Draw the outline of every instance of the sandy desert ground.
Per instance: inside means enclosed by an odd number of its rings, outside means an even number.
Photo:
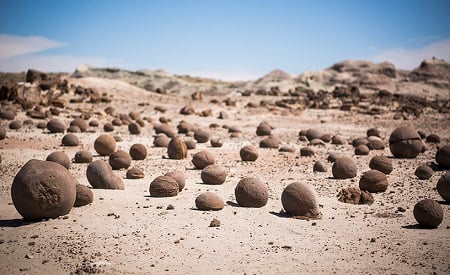
[[[69,79],[72,84],[96,89],[112,98],[111,103],[70,103],[59,115],[67,124],[82,111],[91,113],[100,123],[100,127],[90,127],[88,132],[77,134],[82,144],[76,147],[61,147],[62,133],[52,134],[28,124],[17,130],[7,130],[7,138],[0,141],[2,161],[0,167],[0,274],[72,274],[94,273],[117,274],[412,274],[450,274],[450,205],[444,202],[435,189],[437,181],[446,171],[438,168],[429,180],[419,180],[413,173],[419,165],[433,163],[437,148],[450,142],[450,116],[427,107],[419,118],[393,119],[394,112],[372,115],[336,109],[316,109],[294,110],[259,105],[254,108],[244,107],[250,102],[257,103],[271,98],[265,96],[235,97],[236,106],[209,103],[213,98],[222,103],[228,95],[205,95],[203,100],[192,101],[187,96],[156,94],[120,81],[89,77]],[[210,129],[212,137],[220,137],[225,142],[222,148],[212,148],[209,143],[198,144],[183,160],[166,159],[166,148],[153,148],[154,130],[148,120],[139,135],[130,135],[127,126],[116,127],[112,134],[121,138],[117,148],[127,151],[134,142],[147,145],[148,153],[146,160],[132,161],[131,167],[141,168],[146,176],[142,179],[125,179],[126,170],[113,171],[125,182],[125,190],[111,190],[93,189],[94,203],[74,209],[67,215],[42,222],[25,222],[13,206],[10,190],[14,177],[28,159],[44,160],[52,151],[62,150],[71,158],[82,148],[94,152],[94,159],[109,159],[95,154],[93,142],[103,130],[102,125],[112,119],[102,111],[109,106],[115,107],[117,113],[141,112],[142,117],[153,118],[155,122],[162,116],[171,119],[170,125],[174,127],[183,119],[207,129],[213,122],[222,127]],[[427,150],[414,159],[392,158],[394,169],[388,176],[389,187],[386,192],[374,194],[374,203],[370,205],[356,205],[339,202],[335,196],[344,187],[358,187],[359,176],[369,169],[369,160],[376,155],[392,156],[388,146],[383,150],[372,150],[368,155],[356,156],[350,140],[366,136],[366,130],[373,127],[380,129],[386,145],[391,132],[401,124],[441,136],[441,143],[427,143]],[[297,181],[310,183],[316,189],[323,218],[318,220],[293,219],[283,214],[280,196],[287,184]],[[239,155],[240,148],[248,144],[258,145],[261,138],[254,132],[261,121],[267,121],[274,127],[272,134],[296,149],[294,153],[280,152],[276,149],[258,148],[259,158],[254,162],[241,162]],[[268,185],[269,201],[263,208],[243,208],[236,203],[234,189],[239,180],[247,176],[257,177]],[[228,175],[224,185],[205,185],[191,162],[192,154],[205,149],[217,154],[216,163],[226,168]],[[352,157],[358,165],[358,176],[352,179],[334,180],[328,161],[328,172],[314,173],[312,167],[316,160],[326,160],[330,152]],[[175,197],[157,198],[149,197],[149,184],[157,176],[176,170],[186,172],[186,188]],[[444,221],[436,229],[422,229],[413,217],[413,205],[424,197],[439,201],[444,210]],[[351,143],[347,145],[333,145],[329,143],[314,147],[316,154],[311,157],[301,157],[298,151],[309,143],[299,140],[299,130],[316,128],[332,135],[340,134]],[[227,203],[221,211],[198,211],[195,206],[195,197],[206,191],[214,191]],[[81,184],[90,185],[86,177],[87,164],[72,163],[69,171]],[[198,111],[210,108],[213,116],[179,115],[180,108],[188,104]],[[224,125],[241,127],[243,136],[232,138]],[[220,221],[220,227],[209,227],[213,218]],[[29,119],[22,110],[15,119],[22,120]],[[229,118],[217,119],[220,111],[228,113]],[[165,107],[166,113],[155,111],[156,106]],[[68,102],[73,95],[66,94]],[[8,121],[1,121],[6,128]]]

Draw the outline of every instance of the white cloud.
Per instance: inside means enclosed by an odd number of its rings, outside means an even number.
[[[0,60],[7,59],[13,57],[34,53],[45,51],[47,50],[64,46],[65,44],[61,42],[51,40],[47,38],[38,36],[16,36],[4,34],[0,34]]]
[[[393,48],[395,49],[384,50],[380,52],[376,55],[367,59],[374,62],[379,62],[388,61],[392,63],[398,68],[411,70],[419,66],[422,60],[427,59],[434,57],[439,59],[450,60],[450,37],[449,39],[443,40],[436,42],[430,44],[424,47],[417,49]]]

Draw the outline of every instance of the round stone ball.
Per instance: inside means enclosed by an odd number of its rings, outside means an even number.
[[[382,139],[378,137],[374,136],[372,136],[368,138],[369,143],[366,145],[368,146],[370,150],[383,150],[385,149],[385,145]]]
[[[52,118],[54,119],[49,120],[47,124],[47,129],[52,133],[61,133],[65,132],[66,128],[67,128],[65,124],[62,120],[56,118]]]
[[[187,148],[186,144],[182,139],[175,137],[173,137],[169,143],[167,149],[168,157],[171,159],[179,159],[177,160],[183,159],[187,157]]]
[[[144,172],[140,169],[136,167],[129,169],[126,174],[126,178],[129,179],[140,179],[145,177]]]
[[[277,138],[273,136],[270,136],[260,141],[259,146],[261,148],[269,148],[278,149],[281,143],[281,141]]]
[[[332,137],[331,142],[332,144],[337,145],[346,145],[347,143],[347,142],[342,136],[336,135]]]
[[[337,159],[341,157],[338,153],[332,153],[334,152],[330,153],[329,154],[327,158],[327,161],[331,163],[334,163]]]
[[[300,149],[300,156],[307,157],[311,157],[315,155],[315,151],[313,147],[309,146],[305,147],[304,147]]]
[[[207,130],[200,128],[195,131],[194,132],[194,139],[199,143],[205,143],[209,141],[210,137],[210,132]]]
[[[78,146],[80,142],[78,136],[72,133],[67,133],[69,134],[64,135],[61,142],[63,146],[67,146],[71,147]]]
[[[369,167],[372,169],[377,170],[384,173],[385,174],[389,174],[393,171],[393,167],[392,160],[385,156],[376,156],[372,158],[369,163]]]
[[[332,169],[332,173],[335,179],[345,179],[352,178],[356,177],[357,173],[357,167],[355,163],[351,158],[345,157],[339,157],[333,164]]]
[[[47,156],[46,161],[49,161],[57,163],[68,169],[70,168],[71,164],[70,158],[64,152],[60,151],[57,151],[53,152]]]
[[[204,150],[202,150],[193,155],[192,162],[194,165],[196,169],[202,169],[209,165],[211,165],[215,163],[215,158],[216,160],[215,154],[212,153],[212,152]]]
[[[164,176],[168,176],[174,178],[177,183],[179,187],[179,192],[180,192],[184,189],[185,185],[185,175],[183,172],[179,171],[173,171],[165,174]]]
[[[445,168],[450,168],[450,144],[447,144],[439,149],[436,154],[435,158],[437,163],[441,166]]]
[[[81,184],[77,184],[76,187],[76,198],[73,206],[75,207],[79,207],[84,206],[93,202],[94,195],[93,194],[92,190],[85,185]]]
[[[321,160],[317,160],[314,164],[313,168],[313,172],[327,172],[328,170],[327,164],[323,161]]]
[[[369,147],[367,145],[361,144],[359,145],[355,148],[355,155],[368,155],[370,151]]]
[[[306,136],[309,141],[313,140],[314,139],[320,139],[324,134],[321,130],[317,129],[308,129],[306,132]]]
[[[182,133],[185,134],[193,130],[193,128],[194,128],[192,124],[186,121],[182,120],[182,122],[181,120],[177,126],[178,133]]]
[[[377,128],[370,128],[366,131],[367,137],[375,136],[376,137],[381,137],[381,131]]]
[[[188,150],[191,150],[196,149],[196,141],[192,139],[188,138],[190,139],[185,139],[184,141],[186,145]]]
[[[117,150],[109,156],[109,163],[111,166],[113,170],[127,169],[131,164],[131,156],[126,152],[122,150]]]
[[[136,143],[131,146],[129,150],[129,154],[133,160],[143,160],[146,158],[147,154],[147,149],[145,145],[138,143]]]
[[[114,127],[112,123],[108,122],[106,122],[103,127],[104,131],[106,132],[110,132],[114,131]]]
[[[210,192],[206,192],[201,194],[195,199],[195,204],[198,210],[207,211],[217,211],[223,209],[225,205],[223,200],[217,195],[214,193]]]
[[[442,175],[437,184],[436,189],[439,194],[445,201],[450,202],[450,172],[447,172],[443,175]]]
[[[80,130],[81,132],[85,132],[87,130],[88,126],[88,125],[87,121],[81,118],[76,118],[70,122],[70,126],[77,126]]]
[[[256,178],[250,177],[245,178],[241,179],[235,188],[235,196],[237,201],[240,206],[245,207],[252,207],[257,208],[265,206],[268,200],[268,189],[266,185],[260,180]]]
[[[169,144],[171,139],[164,134],[158,134],[154,139],[153,143],[154,147],[163,147],[167,148]]]
[[[433,200],[429,199],[423,199],[414,206],[413,213],[416,220],[421,226],[428,228],[434,228],[438,227],[443,220],[443,210],[440,204]]]
[[[70,125],[68,129],[67,127],[67,132],[70,133],[81,133],[81,131],[79,127],[75,125],[71,125],[71,127]]]
[[[1,124],[0,126],[0,140],[2,140],[6,138],[6,130]]]
[[[89,126],[94,127],[98,127],[99,126],[99,122],[96,120],[92,120],[89,122]]]
[[[103,134],[96,138],[96,139],[94,143],[94,148],[99,155],[104,156],[108,156],[112,154],[116,149],[116,142],[113,136],[105,134]]]
[[[306,183],[299,182],[295,182],[288,185],[283,191],[281,197],[282,204],[285,211],[289,214],[296,217],[301,218],[321,218],[322,215],[320,211],[317,198],[317,194],[313,186]]]
[[[223,146],[223,140],[220,138],[212,138],[210,141],[212,147],[214,147],[218,148]]]
[[[225,168],[219,165],[214,164],[210,165],[209,165],[203,169],[201,173],[201,178],[204,184],[218,185],[222,184],[225,182],[227,175]]]
[[[360,145],[365,145],[367,146],[369,142],[370,141],[366,138],[364,137],[362,138],[357,138],[353,139],[352,144],[352,146],[356,148],[357,147]]]
[[[37,123],[36,127],[39,129],[46,129],[47,127],[47,123],[49,123],[45,121],[41,121]]]
[[[111,166],[105,161],[101,160],[97,160],[90,163],[86,171],[86,175],[89,182],[93,188],[98,189],[105,189],[124,190],[124,184],[121,178],[115,175],[112,170]]]
[[[240,150],[240,156],[242,161],[256,161],[258,157],[258,153],[257,148],[251,145],[249,145],[242,147]]]
[[[440,137],[438,136],[440,135],[435,134],[431,134],[426,137],[426,142],[433,143],[440,143],[441,141]]]
[[[164,134],[169,137],[171,138],[175,137],[176,133],[176,130],[169,125],[165,123],[160,124],[156,125],[155,124],[154,129],[156,134]]]
[[[417,167],[415,171],[415,174],[419,179],[424,180],[431,178],[432,174],[433,176],[433,171],[431,167],[427,165],[422,165],[418,167]]]
[[[128,129],[130,133],[130,134],[135,135],[137,135],[141,133],[141,128],[139,124],[135,122],[133,122],[128,125]]]
[[[279,148],[279,152],[286,153],[295,153],[296,149],[294,146],[287,145],[283,145]]]
[[[391,134],[389,140],[389,147],[391,152],[395,157],[400,158],[414,158],[422,151],[423,145],[421,138],[417,131],[410,127],[402,126],[395,129]]]
[[[153,197],[170,197],[175,196],[179,193],[179,188],[178,184],[174,178],[167,176],[157,176],[151,183],[149,189],[150,195]]]
[[[22,122],[18,120],[14,120],[10,122],[9,125],[9,129],[16,130],[20,129],[22,126]]]
[[[388,186],[388,182],[387,178],[385,174],[377,170],[372,170],[365,172],[361,177],[359,183],[359,188],[364,191],[367,191],[371,193],[375,193],[384,192],[387,190]]]
[[[93,156],[91,152],[87,150],[83,150],[76,152],[76,153],[74,157],[74,162],[77,163],[88,163],[92,162],[93,158]]]
[[[77,180],[63,166],[53,162],[36,160],[32,159],[27,162],[19,171],[16,175],[11,186],[11,195],[14,206],[19,213],[26,220],[32,220],[32,221],[51,218],[55,218],[69,213],[73,206],[76,198],[76,190]]]
[[[269,136],[271,135],[271,131],[272,129],[270,125],[266,123],[261,123],[261,124],[257,126],[256,133],[257,136]]]

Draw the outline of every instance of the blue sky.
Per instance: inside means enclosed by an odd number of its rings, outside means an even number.
[[[448,60],[450,56],[450,1],[427,0],[331,1],[287,1],[243,0],[239,1],[163,0],[144,1],[92,0],[63,1],[33,0],[0,0],[0,71],[22,71],[31,67],[47,71],[73,71],[78,64],[86,64],[100,67],[113,66],[132,70],[141,69],[165,69],[174,73],[196,75],[227,79],[246,79],[258,77],[274,69],[281,69],[292,74],[323,69],[345,59],[362,59],[377,62],[386,60],[392,62],[399,68],[411,69],[419,65],[422,59],[434,56]]]

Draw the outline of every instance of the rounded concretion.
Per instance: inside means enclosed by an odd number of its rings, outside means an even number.
[[[357,167],[355,163],[351,158],[345,157],[339,157],[333,164],[332,169],[332,173],[334,177],[334,178],[341,179],[353,178],[356,177],[357,173]]]
[[[235,196],[237,201],[240,206],[247,207],[253,207],[257,208],[262,207],[267,204],[268,198],[268,188],[263,182],[256,178],[250,177],[241,179],[235,188]]]
[[[154,138],[153,145],[156,147],[168,147],[169,143],[170,143],[171,139],[164,134],[159,134]]]
[[[441,166],[446,168],[450,168],[450,144],[447,144],[439,149],[436,154],[435,158],[437,163]]]
[[[194,139],[199,143],[205,143],[209,141],[210,137],[210,132],[204,129],[200,128],[194,132]]]
[[[156,134],[164,134],[169,137],[171,138],[175,137],[176,133],[176,130],[169,125],[165,123],[161,123],[163,124],[155,125],[154,129]]]
[[[149,190],[151,196],[154,197],[170,197],[175,196],[179,193],[179,188],[178,184],[174,178],[167,176],[159,176],[153,180],[150,185]]]
[[[223,140],[220,138],[214,138],[210,140],[211,146],[214,147],[222,147],[223,145]]]
[[[260,123],[257,127],[256,132],[257,136],[270,136],[271,134],[271,130],[272,130],[271,126],[267,123]]]
[[[80,207],[88,204],[93,202],[93,198],[94,198],[92,190],[85,185],[81,184],[77,184],[76,187],[76,198],[73,206],[76,207]]]
[[[174,178],[177,183],[179,187],[179,191],[181,192],[184,189],[185,185],[185,176],[183,172],[179,171],[173,171],[165,174],[164,176],[168,176]]]
[[[361,190],[371,192],[369,193],[374,193],[383,192],[387,190],[388,186],[388,182],[387,178],[385,174],[377,170],[372,170],[365,172],[361,177],[359,182],[359,186]]]
[[[64,152],[60,151],[56,151],[54,152],[53,152],[47,156],[46,161],[49,161],[57,163],[63,166],[67,169],[69,169],[71,164],[70,158]]]
[[[240,150],[240,156],[242,161],[256,161],[258,157],[258,153],[257,148],[251,145],[248,145],[243,147]]]
[[[6,138],[6,129],[2,126],[0,124],[0,140],[2,140]]]
[[[71,147],[78,146],[80,142],[78,136],[72,133],[67,133],[69,134],[64,135],[62,139],[62,145],[65,146],[69,146]]]
[[[129,154],[133,160],[143,160],[146,158],[147,154],[147,149],[145,145],[138,143],[136,143],[131,146],[129,150]]]
[[[64,122],[61,120],[56,118],[52,118],[47,124],[47,129],[52,133],[62,133],[66,130],[66,126]]]
[[[195,203],[196,206],[198,210],[207,211],[216,211],[220,210],[224,208],[224,202],[219,196],[214,193],[210,192],[206,192],[201,194],[196,198]]]
[[[135,167],[130,169],[129,169],[126,174],[126,178],[129,179],[139,179],[144,178],[144,172],[140,169]]]
[[[86,173],[87,178],[92,187],[96,189],[111,189],[124,190],[124,185],[122,179],[115,175],[112,170],[111,166],[106,162],[102,160],[98,160],[91,162],[88,166]]]
[[[419,224],[425,227],[430,228],[436,228],[443,220],[443,210],[440,204],[433,200],[429,199],[423,199],[417,203],[414,207],[413,213],[416,220]]]
[[[375,156],[370,160],[369,165],[370,168],[376,170],[383,172],[385,174],[389,174],[391,173],[393,169],[392,160],[385,156]]]
[[[308,129],[306,132],[306,138],[310,141],[314,139],[320,139],[324,134],[321,130],[315,129]]]
[[[300,156],[309,157],[313,156],[315,155],[315,151],[313,147],[309,146],[305,147],[304,147],[300,149]]]
[[[412,127],[403,126],[395,129],[391,134],[389,140],[389,147],[393,155],[398,158],[414,158],[422,151],[423,145],[422,141],[419,134]]]
[[[93,158],[93,156],[91,152],[87,150],[81,150],[76,153],[74,157],[74,162],[77,163],[88,163],[92,162]]]
[[[436,188],[437,191],[442,198],[448,202],[450,202],[450,172],[446,172],[445,174],[441,176],[441,177],[438,181]]]
[[[116,149],[116,142],[113,136],[104,134],[102,135],[98,136],[94,143],[94,148],[99,155],[104,156],[108,156],[112,154]]]
[[[219,165],[212,164],[204,168],[201,173],[201,177],[202,181],[206,184],[217,185],[223,184],[225,182],[227,175],[225,168]]]
[[[175,137],[173,138],[172,138],[168,145],[167,149],[168,157],[171,159],[183,159],[187,157],[187,148],[186,144],[182,139]]]
[[[271,148],[278,149],[281,143],[281,142],[278,138],[271,136],[268,137],[260,141],[259,147],[262,148]]]
[[[202,150],[193,155],[192,163],[193,163],[196,169],[202,169],[209,165],[214,164],[215,162],[215,155],[211,152],[204,150]]]
[[[318,160],[314,163],[313,168],[313,172],[327,172],[328,170],[327,164],[323,161],[322,160]]]
[[[369,147],[368,146],[364,144],[359,144],[361,145],[356,146],[355,151],[355,155],[368,155],[370,151]]]
[[[11,195],[13,203],[18,212],[27,220],[38,220],[51,218],[55,218],[59,216],[68,214],[74,204],[76,196],[76,188],[77,180],[61,165],[53,162],[36,160],[33,159],[27,162],[19,171],[14,178],[11,188]]]
[[[109,163],[111,166],[113,170],[126,169],[131,165],[131,156],[126,152],[122,150],[117,150],[116,152],[112,153],[109,157]]]
[[[370,128],[366,131],[367,137],[375,136],[378,137],[381,137],[381,131],[377,128]]]
[[[415,174],[419,179],[424,180],[431,178],[433,171],[430,166],[426,165],[422,165],[418,167],[417,167],[415,171]]]
[[[141,133],[141,128],[139,124],[135,122],[131,122],[133,123],[128,124],[128,129],[130,133],[130,134],[135,135],[137,135]]]
[[[283,191],[281,197],[282,204],[285,211],[289,214],[296,217],[301,218],[321,218],[322,215],[319,209],[317,198],[317,194],[313,186],[305,183],[295,182],[288,185]]]
[[[87,121],[81,118],[76,118],[70,122],[70,126],[77,126],[80,130],[81,132],[85,132],[87,130],[88,126],[88,125]]]

